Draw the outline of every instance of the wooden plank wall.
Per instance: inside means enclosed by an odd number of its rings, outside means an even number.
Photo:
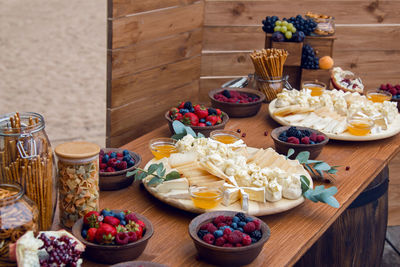
[[[107,114],[106,141],[107,147],[118,147],[166,122],[163,116],[164,112],[169,109],[171,105],[181,100],[191,99],[196,102],[199,89],[204,11],[204,0],[108,0],[107,102]]]
[[[307,1],[288,0],[278,1],[269,0],[265,1],[206,0],[200,87],[200,100],[208,100],[207,93],[210,89],[216,88],[226,81],[238,76],[243,76],[253,72],[253,67],[248,55],[251,50],[264,48],[265,35],[261,28],[261,21],[267,16],[277,15],[281,18],[295,16],[299,14],[303,15],[308,11],[330,15],[336,17],[336,38],[333,56],[336,66],[353,71],[361,76],[367,88],[374,88],[384,82],[399,83],[400,55],[400,1],[374,1],[370,0],[348,1],[339,0]]]

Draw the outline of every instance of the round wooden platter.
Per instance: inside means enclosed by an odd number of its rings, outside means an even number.
[[[394,121],[389,125],[388,129],[376,134],[371,134],[364,136],[357,136],[349,134],[347,131],[341,134],[334,134],[325,132],[322,130],[320,131],[327,135],[330,139],[346,141],[370,141],[384,139],[395,135],[400,132],[400,114],[398,113]],[[275,116],[274,113],[276,109],[275,106],[276,99],[269,104],[269,113],[272,119],[280,124],[285,126],[289,126],[290,124],[283,120],[279,116]]]
[[[156,198],[163,202],[179,209],[199,214],[212,211],[225,210],[238,211],[242,211],[241,204],[240,200],[234,203],[229,206],[226,206],[221,203],[216,207],[212,209],[206,210],[195,207],[192,201],[188,192],[183,190],[175,190],[168,193],[160,193],[153,187],[149,186],[144,182],[144,186],[148,192]],[[292,209],[304,202],[304,197],[300,197],[300,198],[293,200],[283,198],[276,202],[270,202],[266,201],[265,203],[254,201],[249,200],[249,208],[247,214],[255,216],[261,216],[279,213]],[[311,177],[307,171],[303,167],[303,172],[301,174],[306,176],[310,182],[311,188],[313,184]],[[257,148],[248,147],[248,153],[251,154],[256,152]],[[146,169],[157,160],[153,159],[146,164],[145,169]],[[173,194],[175,198],[168,197]]]

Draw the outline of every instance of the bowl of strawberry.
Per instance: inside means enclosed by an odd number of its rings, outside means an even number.
[[[400,84],[394,85],[387,83],[389,84],[381,84],[381,85],[379,89],[391,93],[392,97],[391,101],[393,101],[397,102],[397,107],[400,112]]]
[[[209,91],[209,97],[212,103],[212,107],[224,110],[230,117],[248,117],[256,115],[260,109],[263,101],[265,100],[265,96],[263,93],[253,89],[243,88],[220,88]]]
[[[213,130],[219,130],[224,128],[230,117],[224,112],[219,109],[211,108],[200,104],[194,105],[189,101],[185,102],[181,102],[178,106],[172,108],[165,113],[165,117],[168,122],[171,133],[174,134],[174,130],[172,125],[173,121],[178,120],[184,124],[190,126],[196,133],[201,132],[204,136],[208,137]]]
[[[322,150],[324,145],[328,143],[329,139],[326,135],[319,131],[310,128],[297,126],[283,126],[274,129],[271,133],[271,137],[274,142],[276,151],[281,154],[287,155],[287,153],[290,148],[294,149],[294,154],[289,158],[295,158],[297,154],[303,151],[310,151],[310,159],[314,159],[320,154]]]
[[[267,224],[261,220],[253,216],[244,215],[244,213],[232,211],[216,211],[202,214],[194,218],[189,225],[189,233],[194,242],[196,248],[200,257],[206,261],[216,265],[233,266],[245,265],[251,263],[260,253],[265,243],[269,238],[270,234],[270,230]]]
[[[133,176],[126,177],[126,173],[135,169],[141,162],[141,157],[136,153],[125,149],[111,148],[104,148],[100,150],[99,157],[99,184],[100,190],[104,191],[121,189],[131,185],[134,179]]]
[[[83,243],[86,247],[84,255],[93,261],[101,263],[113,264],[131,260],[140,256],[146,247],[148,240],[153,236],[153,227],[150,221],[145,217],[137,213],[129,211],[103,209],[99,212],[95,211],[90,211],[82,218],[75,223],[72,229],[73,235]]]

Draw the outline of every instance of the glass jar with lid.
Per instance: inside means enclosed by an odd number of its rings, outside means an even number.
[[[9,245],[16,242],[18,238],[22,236],[26,232],[30,230],[34,231],[38,231],[38,220],[39,212],[36,204],[26,196],[23,187],[17,183],[12,183],[8,184],[2,183],[0,186],[0,265],[7,265],[11,266],[9,251]]]
[[[49,140],[45,131],[45,122],[43,117],[39,114],[31,112],[26,112],[20,113],[15,113],[5,114],[0,116],[0,174],[1,182],[6,183],[12,183],[17,182],[22,186],[29,198],[37,204],[39,212],[39,230],[48,230],[52,227],[57,200],[56,181],[53,152]]]
[[[99,157],[100,147],[95,144],[87,142],[69,142],[57,146],[55,150],[58,160],[59,189],[60,199],[59,207],[60,211],[60,221],[62,225],[71,229],[76,221],[90,211],[94,211],[99,209]]]

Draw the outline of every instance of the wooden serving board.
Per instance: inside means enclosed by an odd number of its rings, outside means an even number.
[[[144,182],[144,186],[149,193],[158,199],[163,202],[179,209],[195,213],[201,213],[221,210],[242,211],[241,202],[237,201],[229,206],[226,206],[221,203],[215,208],[206,210],[195,207],[192,201],[188,192],[183,190],[178,190],[172,191],[168,193],[160,193],[153,187],[149,186]],[[266,201],[265,203],[254,201],[249,200],[249,205],[248,214],[255,216],[261,216],[279,213],[285,211],[292,209],[304,202],[304,197],[300,197],[299,199],[293,200],[283,198],[276,202],[270,202]],[[310,187],[313,187],[313,182],[308,172],[303,168],[303,173],[299,174],[304,175],[310,180]],[[248,147],[248,153],[251,154],[257,152],[257,148]],[[146,164],[145,169],[146,169],[153,163],[157,161],[154,158]],[[174,198],[167,196],[174,194]],[[177,198],[177,194],[182,193]]]
[[[330,139],[348,141],[368,141],[384,139],[395,135],[400,132],[400,114],[398,113],[393,123],[388,126],[388,129],[376,134],[371,134],[364,136],[358,136],[352,135],[346,131],[341,134],[328,133],[321,130],[320,131],[327,135]],[[269,104],[269,113],[272,119],[284,126],[289,126],[290,124],[285,121],[279,116],[275,116],[274,113],[276,110],[275,105],[276,99]],[[300,124],[297,126],[301,126]],[[297,125],[292,125],[295,126]]]

